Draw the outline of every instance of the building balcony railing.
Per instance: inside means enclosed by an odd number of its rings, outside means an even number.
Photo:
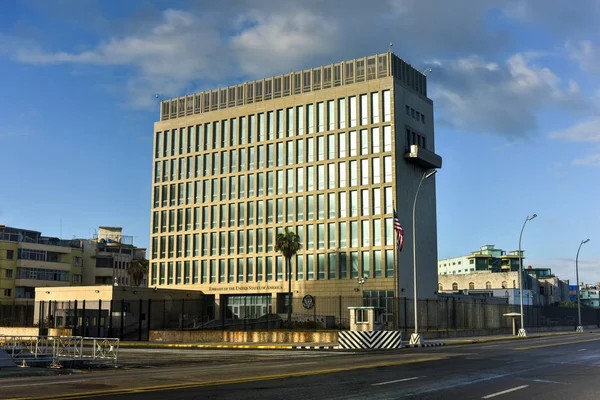
[[[442,158],[438,155],[424,148],[417,145],[411,145],[408,149],[404,156],[407,161],[421,166],[427,169],[442,168]]]

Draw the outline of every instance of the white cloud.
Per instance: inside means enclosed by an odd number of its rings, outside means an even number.
[[[563,130],[550,133],[550,137],[554,139],[561,139],[579,142],[600,142],[600,117],[598,117],[572,126]]]
[[[573,160],[573,164],[576,165],[581,166],[585,166],[600,167],[600,147],[596,149],[596,153],[589,154],[588,156],[581,158]]]
[[[583,71],[600,74],[600,45],[597,45],[588,40],[587,40],[576,43],[567,43],[566,48],[568,53],[571,58],[579,63],[580,67]]]
[[[434,70],[429,81],[429,87],[432,92],[432,96],[440,106],[440,122],[464,131],[496,133],[507,135],[514,139],[535,133],[537,129],[537,114],[543,107],[556,106],[572,110],[585,109],[590,107],[587,101],[576,88],[577,84],[573,81],[563,82],[550,68],[533,63],[531,57],[539,61],[537,54],[528,52],[514,54],[501,63],[492,62],[478,56],[436,62],[433,66]]]

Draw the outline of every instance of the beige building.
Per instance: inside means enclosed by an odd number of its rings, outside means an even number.
[[[35,297],[35,288],[40,287],[71,286],[78,286],[82,284],[82,264],[83,250],[79,240],[62,240],[57,238],[42,236],[40,232],[0,225],[0,304],[9,304],[30,301]]]
[[[240,316],[243,312],[232,304],[258,304],[280,313],[287,298],[287,274],[283,257],[274,250],[276,235],[288,227],[300,235],[303,247],[293,261],[291,275],[294,296],[357,296],[357,277],[369,277],[364,286],[365,296],[413,296],[412,208],[416,190],[426,170],[441,167],[441,159],[435,152],[433,103],[427,96],[427,77],[390,52],[162,101],[159,120],[154,127],[153,188],[151,219],[151,286],[200,290]],[[437,234],[435,177],[423,182],[418,199],[416,223],[419,298],[436,297]],[[395,267],[393,220],[394,207],[406,234],[404,251],[400,252]]]
[[[133,259],[146,259],[146,249],[135,247],[131,236],[123,235],[121,227],[111,227],[101,226],[95,234],[93,239],[82,239],[84,255],[83,264],[83,281],[85,285],[128,285],[132,284],[128,271],[128,267]],[[148,286],[147,275],[143,281],[141,286]]]

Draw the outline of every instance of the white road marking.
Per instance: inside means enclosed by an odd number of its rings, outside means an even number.
[[[545,383],[564,384],[569,384],[567,383],[554,381],[548,380],[535,379],[531,380],[534,382]]]
[[[60,381],[51,382],[35,383],[20,384],[14,385],[2,385],[2,388],[10,388],[18,387],[37,386],[43,385],[60,384],[69,384],[82,382],[87,381],[89,381],[89,379],[78,379],[80,380]]]
[[[482,399],[487,399],[491,398],[505,394],[519,390],[523,389],[528,387],[530,385],[523,385],[521,386],[520,386],[509,389],[499,392],[484,396]]]
[[[395,383],[409,381],[419,379],[424,377],[422,376],[420,377],[413,377],[396,380],[378,383],[373,384],[370,386],[377,386]]]
[[[316,362],[308,362],[296,363],[284,364],[274,365],[271,367],[276,368],[292,366],[301,365],[313,364],[317,364],[318,362],[314,361]]]
[[[587,349],[579,349],[578,352],[584,351]]]

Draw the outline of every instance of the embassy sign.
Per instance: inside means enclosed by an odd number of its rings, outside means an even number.
[[[249,285],[247,286],[221,287],[209,287],[209,292],[214,292],[239,291],[272,290],[284,290],[282,285],[277,286],[273,286],[265,285],[264,286],[258,285]]]

